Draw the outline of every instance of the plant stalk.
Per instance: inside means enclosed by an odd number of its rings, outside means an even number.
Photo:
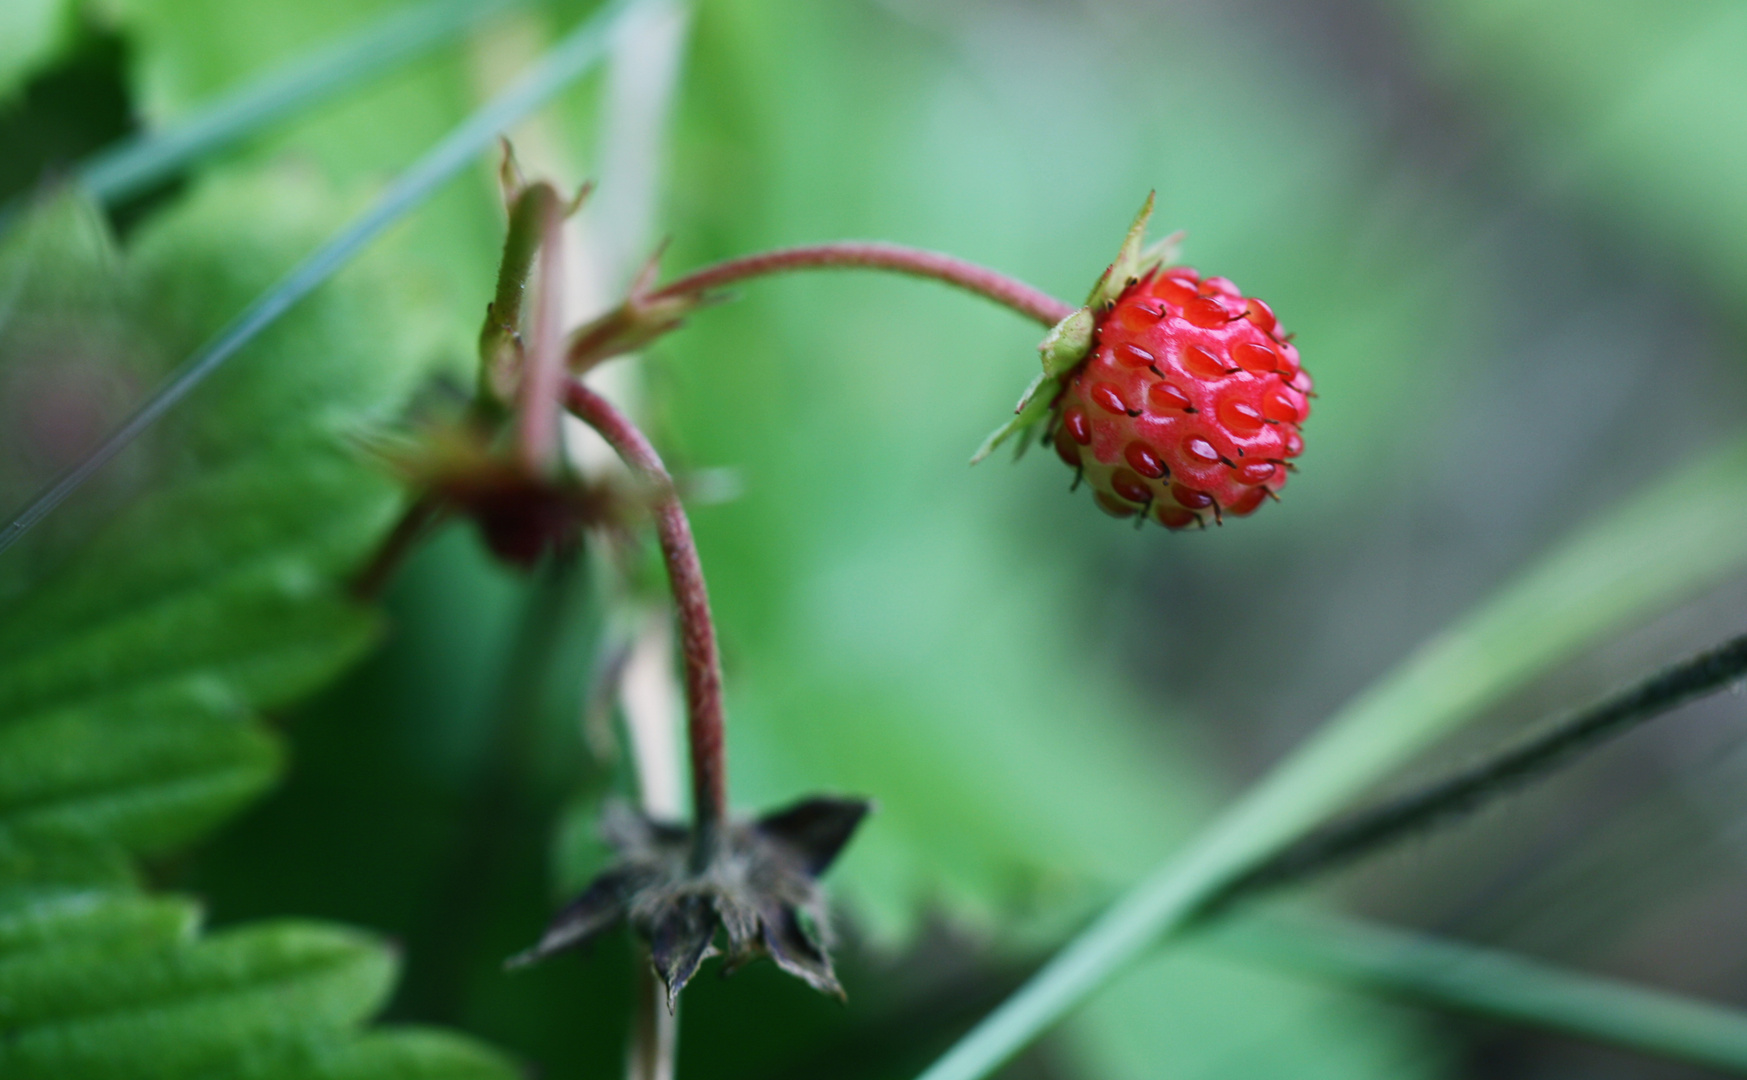
[[[410,554],[446,516],[446,509],[435,495],[426,492],[410,504],[360,572],[352,579],[350,593],[361,602],[372,602],[379,599],[389,580]]]
[[[634,1013],[633,1026],[627,1051],[626,1070],[627,1080],[674,1080],[677,1037],[677,1012],[669,1012],[665,987],[661,983],[651,962],[638,963],[634,991],[638,1003]]]
[[[564,271],[563,227],[564,213],[561,199],[548,184],[536,184],[529,190],[536,193],[539,241],[538,295],[533,315],[532,342],[518,387],[517,443],[523,465],[534,475],[544,475],[558,467],[561,451],[559,425],[559,396],[564,377],[563,289]]]
[[[1256,918],[1247,916],[1211,934],[1210,941],[1230,956],[1278,970],[1296,969],[1317,978],[1392,997],[1511,1023],[1547,1029],[1599,1043],[1717,1069],[1733,1075],[1747,1074],[1747,1017],[1723,1005],[1559,967],[1513,953],[1351,919],[1303,913]]]
[[[568,380],[563,398],[570,411],[599,432],[633,471],[653,485],[658,493],[655,511],[658,538],[674,595],[684,663],[694,815],[697,827],[700,861],[712,852],[728,813],[726,782],[725,731],[720,660],[705,581],[690,526],[668,471],[643,433],[618,409],[579,380]]]
[[[880,242],[846,241],[782,249],[728,260],[678,278],[646,298],[652,301],[692,296],[733,283],[776,274],[808,269],[865,269],[882,270],[940,281],[992,300],[1050,328],[1077,309],[1029,285],[988,268],[941,253]]]
[[[1600,745],[1689,702],[1747,676],[1747,634],[1671,666],[1610,697],[1557,722],[1538,735],[1421,788],[1341,818],[1311,832],[1237,878],[1212,898],[1205,910],[1211,912],[1243,897],[1307,879],[1379,852],[1406,837],[1450,822],[1563,766]]]

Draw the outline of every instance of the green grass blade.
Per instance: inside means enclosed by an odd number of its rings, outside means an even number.
[[[351,36],[311,52],[158,131],[143,133],[98,152],[76,167],[76,179],[98,202],[113,203],[138,193],[194,161],[259,130],[281,118],[409,61],[463,32],[489,16],[523,4],[528,0],[434,0],[392,13]]]
[[[1416,753],[1554,663],[1740,567],[1747,559],[1747,441],[1737,441],[1627,501],[1559,547],[1489,601],[1430,642],[1327,723],[1322,730],[1178,853],[1136,886],[923,1074],[923,1080],[975,1080],[991,1072],[1164,936],[1181,928],[1220,887],[1316,824]]]
[[[1567,766],[1611,740],[1677,710],[1699,697],[1718,692],[1747,676],[1747,634],[1699,652],[1581,710],[1573,712],[1481,760],[1403,794],[1338,817],[1310,831],[1231,882],[1210,903],[1209,912],[1253,893],[1300,882],[1376,853],[1407,838],[1458,821],[1492,800],[1500,799]]]
[[[1558,1032],[1747,1076],[1747,1014],[1705,1002],[1612,979],[1574,972],[1510,953],[1346,919],[1295,915],[1248,918],[1216,933],[1218,942],[1238,957],[1298,969],[1320,977],[1463,1012]]]
[[[469,117],[401,175],[367,209],[242,312],[225,329],[192,356],[111,436],[23,509],[0,536],[1,553],[258,334],[325,281],[385,229],[412,210],[492,143],[492,139],[594,66],[604,56],[613,26],[634,0],[612,0],[561,41],[510,88]]]

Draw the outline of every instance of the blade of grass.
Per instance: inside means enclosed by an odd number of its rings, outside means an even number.
[[[1234,878],[1273,854],[1435,740],[1467,721],[1533,676],[1631,621],[1649,615],[1747,562],[1747,441],[1735,441],[1617,507],[1541,560],[1485,604],[1432,640],[1329,721],[1316,735],[1058,953],[1041,971],[922,1074],[923,1080],[977,1080],[1001,1065],[1148,948],[1185,925],[1206,901]]]
[[[490,145],[499,134],[591,68],[604,56],[612,27],[634,0],[611,0],[556,45],[509,89],[474,113],[403,173],[362,213],[236,317],[224,330],[183,363],[119,429],[18,513],[0,537],[1,553],[253,338],[332,275],[386,228],[412,210]]]
[[[1714,1004],[1620,981],[1568,970],[1510,953],[1348,919],[1297,913],[1244,918],[1210,933],[1209,941],[1241,959],[1297,969],[1322,978],[1457,1011],[1562,1033],[1747,1076],[1747,1014]]]
[[[1608,741],[1747,677],[1747,634],[1683,660],[1591,706],[1567,716],[1498,753],[1419,788],[1318,826],[1233,880],[1210,900],[1204,912],[1259,892],[1302,881],[1380,851],[1405,838],[1461,818],[1491,800],[1502,797],[1569,764]]]
[[[140,133],[93,154],[75,167],[75,179],[94,199],[107,204],[121,201],[176,173],[191,162],[250,135],[276,121],[371,78],[375,78],[445,42],[491,16],[525,4],[529,0],[434,0],[393,12],[345,38],[309,52],[156,131]]]

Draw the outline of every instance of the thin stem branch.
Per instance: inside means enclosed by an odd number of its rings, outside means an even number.
[[[666,992],[652,963],[645,962],[638,965],[634,991],[638,1003],[633,1016],[633,1029],[627,1049],[626,1080],[674,1080],[677,1037],[677,1013],[668,1009]]]
[[[1049,328],[1073,312],[1075,307],[997,271],[944,254],[880,242],[847,241],[789,248],[733,259],[687,274],[656,291],[648,299],[652,301],[696,294],[748,279],[799,270],[820,269],[866,269],[883,270],[945,282],[999,303]]]
[[[1542,733],[1424,787],[1337,820],[1313,831],[1238,877],[1211,899],[1205,910],[1212,911],[1242,897],[1306,879],[1379,852],[1407,836],[1444,825],[1569,764],[1584,753],[1705,694],[1714,692],[1747,675],[1747,634],[1674,665],[1552,725]]]
[[[1246,916],[1215,932],[1208,940],[1227,955],[1279,969],[1290,969],[1360,989],[1489,1018],[1561,1032],[1600,1043],[1715,1068],[1737,1075],[1747,1072],[1747,1016],[1722,1005],[1547,964],[1517,954],[1352,919],[1295,913],[1258,918]]]
[[[412,551],[446,516],[441,499],[427,492],[410,504],[363,568],[351,581],[351,594],[359,600],[369,602],[379,598],[388,581]]]
[[[666,468],[644,434],[611,403],[574,378],[565,385],[565,403],[569,410],[600,433],[631,469],[653,484],[659,493],[655,511],[657,532],[675,600],[685,671],[694,812],[703,851],[712,845],[727,816],[725,734],[720,661],[705,581],[689,523]]]
[[[539,183],[530,189],[537,202],[539,242],[539,277],[531,346],[519,385],[518,448],[524,465],[534,475],[543,475],[557,465],[561,448],[559,441],[559,397],[564,375],[563,295],[564,265],[562,201],[549,185]]]

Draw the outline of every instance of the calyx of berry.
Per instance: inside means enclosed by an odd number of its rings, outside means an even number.
[[[552,920],[538,944],[506,962],[516,968],[586,944],[623,921],[648,942],[654,967],[666,985],[669,1008],[706,959],[722,952],[714,945],[719,933],[726,947],[725,975],[758,956],[768,956],[783,970],[827,994],[844,997],[829,955],[831,933],[824,896],[817,880],[836,859],[872,806],[867,800],[816,795],[750,821],[731,822],[708,844],[686,827],[653,819],[621,803],[610,804],[602,820],[602,833],[618,857]]]
[[[1172,258],[1182,234],[1177,232],[1147,248],[1144,237],[1155,206],[1156,192],[1149,192],[1114,259],[1101,275],[1087,297],[1086,303],[1053,326],[1038,347],[1043,369],[1020,398],[1013,418],[987,436],[970,461],[973,465],[984,459],[1004,442],[1017,435],[1015,458],[1025,452],[1038,424],[1045,419],[1062,387],[1062,380],[1088,357],[1095,341],[1098,316],[1110,309],[1128,287]]]

